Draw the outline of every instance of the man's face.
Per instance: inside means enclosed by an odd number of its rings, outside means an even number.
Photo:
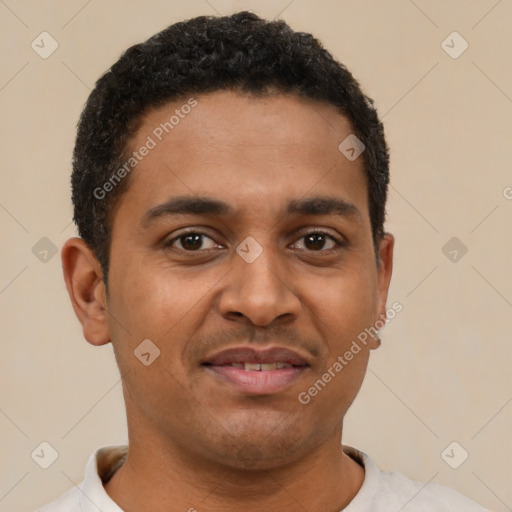
[[[332,438],[340,439],[343,417],[358,391],[365,373],[370,348],[378,346],[372,340],[305,405],[298,399],[348,350],[358,334],[374,324],[384,312],[391,265],[392,240],[385,238],[380,249],[386,263],[376,266],[362,157],[350,162],[337,147],[352,132],[350,123],[330,106],[286,95],[257,99],[222,91],[196,97],[197,103],[160,141],[155,133],[185,102],[172,103],[147,113],[129,149],[134,152],[147,143],[149,135],[156,144],[132,172],[130,185],[120,200],[114,217],[109,272],[109,330],[122,375],[129,423],[145,441],[159,439],[183,453],[230,466],[268,468],[295,460]],[[159,348],[161,355],[146,367],[133,352],[147,338]],[[173,202],[177,197],[222,202],[223,208]],[[323,201],[311,202],[312,198],[328,199],[352,205],[330,210]],[[265,364],[259,371],[243,363]]]

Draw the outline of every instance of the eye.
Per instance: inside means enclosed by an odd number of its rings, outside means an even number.
[[[312,231],[302,236],[298,241],[303,241],[304,248],[309,251],[322,252],[328,252],[332,250],[336,250],[344,245],[343,243],[332,236],[324,232],[320,231]]]
[[[190,232],[183,233],[176,237],[164,243],[165,247],[169,247],[190,252],[195,251],[212,249],[220,246],[215,243],[213,239],[204,233],[193,231],[188,231]]]

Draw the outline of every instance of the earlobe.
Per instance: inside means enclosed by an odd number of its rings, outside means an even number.
[[[84,336],[88,342],[94,345],[102,345],[110,342],[110,337],[108,325],[108,314],[103,276],[100,264],[92,251],[82,238],[73,237],[66,241],[62,249],[61,254],[64,278],[74,311],[82,325]]]

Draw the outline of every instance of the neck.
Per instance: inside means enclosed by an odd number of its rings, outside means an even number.
[[[258,470],[242,470],[193,456],[153,435],[138,441],[130,437],[128,454],[125,462],[105,486],[106,492],[125,512],[140,512],[147,509],[156,512],[189,511],[232,512],[242,510],[249,512],[261,512],[271,510],[286,510],[290,512],[322,512],[329,511],[336,512],[345,508],[358,492],[364,480],[364,469],[341,450],[341,434],[338,430],[326,442],[313,452],[292,463],[270,469]]]

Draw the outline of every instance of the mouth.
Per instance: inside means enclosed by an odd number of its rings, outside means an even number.
[[[290,386],[299,379],[310,366],[307,360],[296,352],[283,348],[275,348],[264,350],[256,350],[252,348],[242,347],[222,351],[201,364],[213,377],[243,393],[253,395],[267,395],[277,393]]]

